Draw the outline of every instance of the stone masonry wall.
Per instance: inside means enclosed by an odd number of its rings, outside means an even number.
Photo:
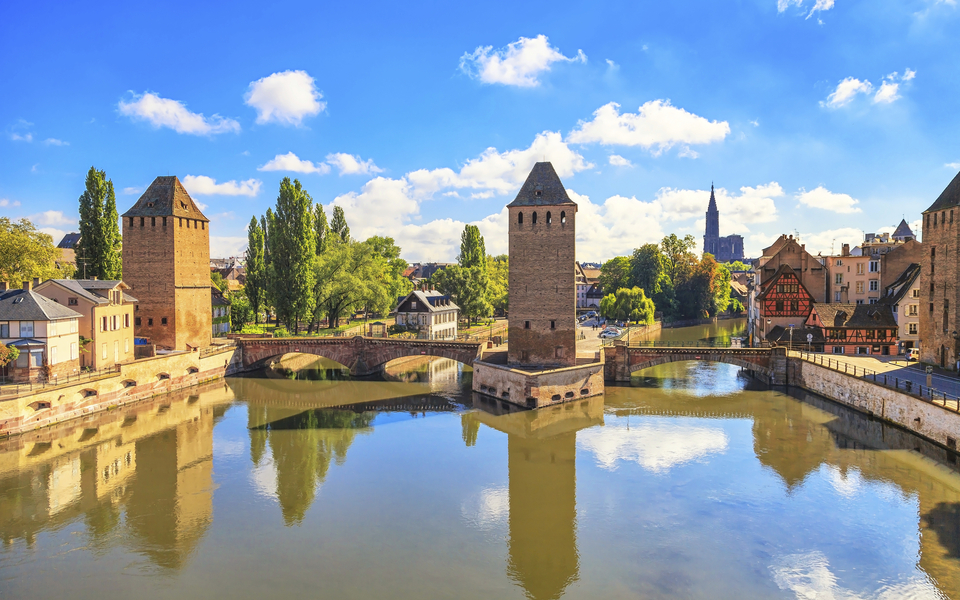
[[[960,266],[957,261],[959,221],[954,223],[953,209],[936,213],[938,224],[933,226],[933,213],[924,213],[923,241],[921,257],[920,291],[921,295],[919,327],[921,358],[923,362],[940,365],[946,368],[951,368],[956,360],[956,343],[951,332],[957,331],[960,300],[957,287],[960,276]],[[946,327],[943,318],[946,301],[949,306]],[[944,355],[941,362],[941,347]],[[946,223],[941,222],[943,218],[947,219]]]
[[[474,363],[473,386],[474,391],[524,407],[537,408],[557,403],[566,402],[602,394],[604,390],[604,371],[602,362],[553,370],[534,372],[528,372],[501,365],[479,362]]]
[[[865,413],[888,421],[944,446],[948,445],[948,437],[955,441],[960,435],[960,414],[953,412],[903,393],[865,380],[831,370],[822,366],[790,357],[790,383]]]
[[[558,206],[522,206],[509,208],[509,341],[508,360],[510,364],[572,366],[576,363],[575,205]],[[518,222],[520,213],[524,213],[523,223]],[[532,223],[537,212],[537,224]],[[562,212],[566,222],[562,223]]]
[[[205,221],[177,217],[174,232],[175,267],[176,337],[177,349],[183,349],[188,346],[197,347],[210,346],[212,334],[212,317],[210,283],[209,228]]]
[[[139,300],[134,312],[135,322],[135,335],[147,337],[155,344],[162,347],[174,348],[176,344],[173,317],[175,313],[174,286],[175,259],[172,217],[167,217],[165,227],[161,217],[128,217],[122,219],[123,237],[122,257],[124,282],[130,286],[129,294]],[[162,326],[161,317],[168,317],[168,325]],[[140,324],[136,326],[136,319],[140,319]]]

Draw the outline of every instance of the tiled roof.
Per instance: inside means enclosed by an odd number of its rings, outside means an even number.
[[[909,236],[914,238],[916,237],[905,220],[904,218],[890,237],[894,238],[901,238]]]
[[[576,206],[575,202],[570,199],[559,177],[550,162],[538,162],[534,166],[514,200],[507,206],[548,206],[565,205]]]
[[[896,305],[903,299],[913,286],[913,284],[920,275],[921,268],[919,264],[915,263],[911,263],[895,281],[885,287],[885,294],[881,300],[884,304]]]
[[[53,282],[90,301],[100,304],[108,304],[110,299],[100,292],[114,289],[119,286],[122,291],[130,288],[120,280],[105,280],[83,279],[78,280],[66,279],[53,279],[48,281]],[[136,298],[124,293],[124,300],[128,302],[137,302]]]
[[[456,309],[460,309],[452,300],[449,295],[445,295],[437,291],[433,290],[424,291],[422,290],[414,290],[408,296],[401,298],[398,303],[398,307],[412,295],[432,312],[436,312]]]
[[[824,343],[824,339],[821,328],[811,327],[794,327],[791,340],[790,328],[783,327],[778,325],[772,328],[766,336],[767,341],[786,344],[792,343],[799,346],[807,343],[807,336],[808,334],[813,336],[809,343],[817,344]]]
[[[960,174],[959,172],[948,185],[937,199],[924,213],[943,209],[949,207],[960,205]]]
[[[756,300],[763,300],[769,292],[773,289],[780,276],[787,274],[793,274],[800,285],[800,289],[808,296],[813,298],[813,296],[802,282],[800,277],[797,275],[795,270],[786,263],[782,263],[773,274],[762,285],[763,289],[758,295]]]
[[[63,249],[75,249],[76,245],[80,239],[80,233],[72,232],[64,235],[64,236],[58,245],[58,248]]]
[[[884,304],[819,303],[814,305],[814,309],[824,327],[863,328],[898,327],[889,305]]]
[[[176,176],[165,176],[156,178],[138,200],[122,217],[148,216],[172,216],[209,221],[201,212]]]
[[[21,289],[16,289],[0,293],[0,320],[33,321],[46,321],[67,318],[77,318],[83,315],[35,292]]]

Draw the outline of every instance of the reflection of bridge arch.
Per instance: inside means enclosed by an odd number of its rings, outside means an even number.
[[[638,347],[614,346],[605,349],[605,375],[608,380],[621,381],[629,381],[632,374],[641,370],[663,364],[682,361],[704,361],[730,364],[749,370],[773,383],[781,383],[785,380],[786,356],[777,349],[753,348],[694,348],[672,347]]]
[[[431,356],[451,359],[471,366],[480,355],[482,344],[478,342],[457,342],[371,338],[358,336],[350,338],[302,338],[250,339],[238,340],[245,369],[253,369],[266,365],[277,356],[289,353],[312,354],[326,358],[347,366],[353,376],[365,376],[378,373],[386,363],[400,358],[414,356]]]

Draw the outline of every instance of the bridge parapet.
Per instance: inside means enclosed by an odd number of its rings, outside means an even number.
[[[620,382],[629,382],[632,373],[645,368],[672,362],[695,360],[727,363],[745,368],[768,380],[771,384],[786,384],[786,354],[784,349],[772,348],[737,348],[710,346],[693,347],[681,345],[674,346],[624,345],[617,344],[612,347],[605,348],[606,356],[605,378],[609,380]]]
[[[379,372],[387,362],[401,357],[425,355],[452,359],[470,365],[482,354],[482,342],[456,342],[433,340],[410,340],[356,336],[352,337],[314,338],[262,338],[237,340],[237,345],[241,348],[244,369],[250,370],[264,366],[275,357],[290,353],[314,354],[340,363],[349,368],[353,376],[368,376]]]

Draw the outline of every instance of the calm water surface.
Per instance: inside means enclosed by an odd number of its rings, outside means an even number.
[[[470,369],[448,360],[414,363],[393,369],[388,381],[346,381],[337,366],[302,358],[259,378],[235,378],[0,444],[0,598],[537,598],[960,598],[960,475],[954,457],[913,437],[812,396],[794,397],[760,387],[723,364],[677,363],[641,371],[632,386],[609,388],[606,396],[533,412],[514,412],[469,392]]]

